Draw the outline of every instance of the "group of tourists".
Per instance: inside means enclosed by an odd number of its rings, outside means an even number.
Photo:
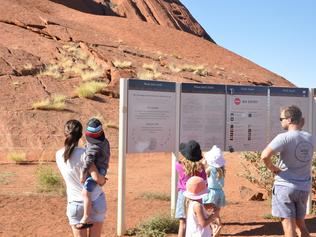
[[[67,189],[67,215],[74,237],[100,237],[107,207],[105,195],[101,187],[107,182],[105,177],[109,165],[110,153],[109,143],[104,134],[101,122],[94,118],[89,120],[84,132],[87,143],[86,147],[82,148],[78,146],[83,130],[82,124],[76,120],[70,120],[66,122],[64,129],[65,138],[64,147],[56,152],[56,163],[65,181]],[[302,130],[304,123],[301,110],[296,106],[292,105],[281,109],[280,118],[281,126],[286,131],[276,136],[261,153],[261,159],[269,170],[275,174],[275,179],[272,194],[272,215],[281,218],[283,229],[286,237],[297,237],[296,227],[298,227],[301,237],[310,237],[309,232],[305,224],[305,217],[307,202],[311,187],[311,170],[313,154],[313,139],[311,134]],[[226,164],[223,153],[220,148],[215,145],[203,155],[198,141],[192,140],[185,143],[181,143],[179,149],[181,154],[176,164],[176,169],[178,176],[178,193],[175,217],[179,220],[178,237],[219,237],[223,226],[220,216],[220,209],[225,206],[225,195],[223,190]],[[279,152],[279,160],[277,165],[273,164],[271,157]]]

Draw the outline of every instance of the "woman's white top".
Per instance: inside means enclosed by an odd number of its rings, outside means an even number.
[[[210,237],[212,236],[212,232],[210,226],[210,225],[203,227],[198,223],[198,220],[194,212],[194,206],[197,205],[202,205],[196,201],[189,201],[189,204],[187,212],[186,227],[186,233],[185,237]],[[208,216],[204,208],[203,207],[203,212],[205,219]]]
[[[59,169],[66,183],[67,197],[68,202],[76,201],[81,203],[83,200],[82,192],[83,184],[80,183],[80,172],[83,165],[83,161],[82,156],[84,155],[85,149],[83,148],[76,147],[71,155],[70,159],[67,160],[67,162],[64,162],[64,156],[63,158],[64,151],[64,147],[56,152],[56,162]],[[91,194],[91,199],[92,201],[96,200],[103,191],[101,187],[97,185]]]

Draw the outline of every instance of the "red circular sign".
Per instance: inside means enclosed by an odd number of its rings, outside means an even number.
[[[240,98],[235,98],[234,101],[235,104],[238,105],[241,103],[241,102]]]

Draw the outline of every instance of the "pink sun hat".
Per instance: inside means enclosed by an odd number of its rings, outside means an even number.
[[[186,191],[184,191],[183,195],[189,199],[196,200],[202,199],[203,197],[204,196],[209,192],[207,186],[207,182],[203,179],[201,177],[195,176],[193,176],[189,178],[186,184]]]

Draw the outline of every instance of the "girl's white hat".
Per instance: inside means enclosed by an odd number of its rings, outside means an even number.
[[[225,165],[226,162],[224,158],[223,153],[220,148],[215,145],[211,148],[211,150],[205,153],[204,156],[206,160],[208,165],[211,166],[216,167],[214,168],[219,168]]]
[[[183,195],[189,199],[196,200],[202,199],[209,191],[208,190],[206,181],[200,177],[196,176],[193,176],[189,178],[186,184],[186,191],[184,191]]]

